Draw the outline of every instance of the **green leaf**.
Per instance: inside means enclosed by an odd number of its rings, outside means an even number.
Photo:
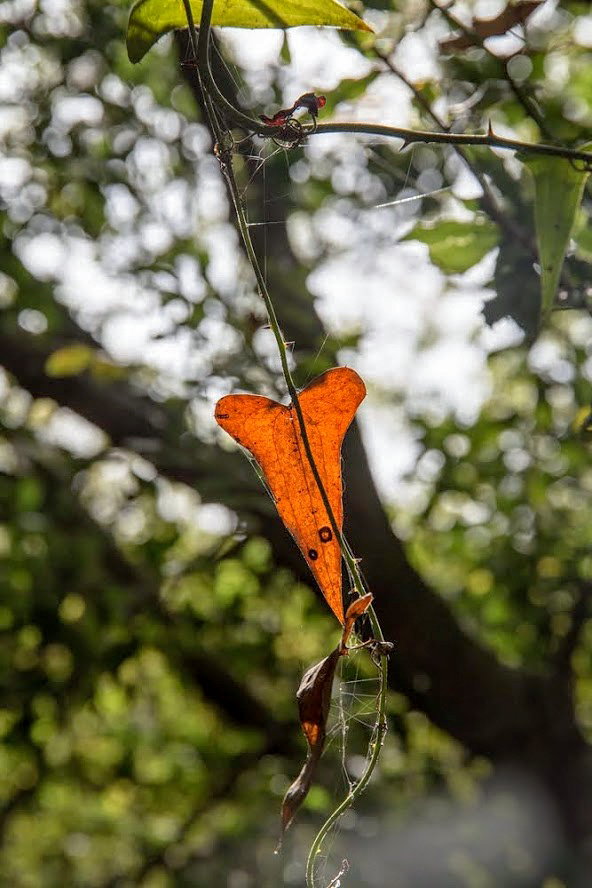
[[[49,377],[63,377],[76,376],[88,369],[94,358],[94,351],[91,347],[81,344],[76,344],[58,349],[51,354],[46,361],[45,366],[45,371]]]
[[[592,221],[587,215],[583,214],[583,224],[575,226],[580,229],[572,233],[576,243],[576,255],[588,263],[592,263]]]
[[[574,166],[568,159],[551,157],[532,157],[523,159],[526,166],[534,177],[535,189],[535,203],[534,207],[537,242],[541,271],[542,316],[548,315],[553,306],[566,250],[574,225],[582,197],[584,186],[589,173]]]
[[[418,240],[428,245],[431,261],[446,273],[463,273],[476,264],[492,249],[499,243],[499,231],[494,224],[482,219],[472,222],[463,222],[451,220],[440,221],[432,224],[419,223],[403,240]]]
[[[335,0],[235,0],[218,0],[214,5],[211,24],[215,26],[250,28],[285,28],[304,25],[328,26],[352,30],[371,31],[370,27],[361,19]],[[131,62],[139,62],[158,39],[172,29],[188,27],[182,0],[136,0],[131,10],[127,33],[127,50]],[[200,0],[191,0],[191,7],[195,21],[199,23],[202,7]]]
[[[348,78],[342,80],[336,89],[331,91],[328,95],[326,105],[323,111],[325,115],[331,114],[340,102],[350,102],[354,100],[365,93],[370,84],[380,75],[380,71],[376,70],[363,77],[358,79]]]

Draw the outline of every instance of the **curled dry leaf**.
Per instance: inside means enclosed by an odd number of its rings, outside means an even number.
[[[288,828],[295,814],[309,791],[316,767],[324,746],[326,735],[326,725],[330,702],[332,685],[338,658],[347,651],[346,644],[357,618],[366,612],[373,599],[372,594],[368,593],[352,602],[346,612],[340,645],[328,656],[306,671],[302,679],[297,694],[300,722],[308,744],[307,758],[298,776],[287,791],[282,804],[282,834]]]
[[[374,598],[371,593],[367,594],[356,599],[350,604],[346,612],[344,626],[342,634],[341,645],[342,650],[345,649],[356,620],[366,612]]]
[[[267,398],[253,395],[238,394],[224,397],[216,404],[215,417],[218,424],[253,455],[261,469],[273,496],[280,516],[301,550],[324,596],[340,623],[344,626],[341,568],[341,552],[306,454],[295,409],[292,404],[285,406]],[[298,396],[313,457],[330,504],[337,526],[341,532],[343,518],[341,467],[340,455],[343,438],[366,392],[364,383],[355,371],[347,368],[333,368],[314,379]]]
[[[469,28],[474,35],[482,40],[491,37],[500,36],[506,33],[513,27],[522,24],[544,0],[520,0],[516,3],[510,3],[495,17],[486,19],[474,18]],[[466,49],[475,45],[475,41],[470,34],[461,33],[439,41],[441,52],[450,53]]]
[[[308,793],[316,767],[324,746],[326,735],[326,725],[330,702],[333,679],[337,663],[341,654],[341,645],[324,659],[307,670],[302,679],[296,695],[299,709],[299,715],[302,729],[308,744],[308,753],[301,771],[288,790],[283,800],[281,814],[283,834],[292,821],[295,814]]]
[[[260,118],[265,124],[273,126],[284,126],[294,114],[297,109],[306,109],[312,117],[316,119],[320,109],[324,107],[326,103],[326,97],[322,95],[318,96],[311,92],[302,95],[288,108],[279,110],[271,117],[261,114]]]

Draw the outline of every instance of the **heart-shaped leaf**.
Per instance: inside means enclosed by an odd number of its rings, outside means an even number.
[[[307,457],[295,409],[292,404],[285,406],[267,398],[248,394],[224,396],[216,405],[215,420],[240,444],[252,453],[262,470],[281,518],[300,548],[328,603],[341,624],[345,623],[342,596],[341,551]],[[340,450],[344,435],[366,393],[364,383],[353,369],[338,367],[327,371],[309,383],[298,397],[312,454],[330,504],[337,526],[341,531],[343,516]]]

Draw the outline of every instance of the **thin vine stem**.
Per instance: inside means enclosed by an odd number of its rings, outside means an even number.
[[[355,589],[360,597],[364,592],[364,585],[354,555],[337,523],[314,459],[296,387],[290,371],[287,348],[268,289],[255,252],[234,175],[227,141],[228,133],[217,116],[217,107],[231,121],[249,132],[267,136],[278,136],[278,128],[267,126],[243,113],[228,101],[219,90],[211,71],[209,58],[210,28],[213,0],[204,0],[198,40],[189,0],[183,0],[205,105],[217,143],[217,154],[229,191],[244,246],[268,314],[269,321],[277,346],[286,385],[294,407],[307,460]],[[458,146],[473,145],[562,158],[583,163],[588,168],[592,168],[592,154],[576,149],[544,144],[531,144],[497,135],[490,126],[487,134],[477,135],[442,132],[425,132],[379,124],[332,122],[318,125],[302,128],[303,137],[334,133],[373,135],[402,140],[405,146],[412,143],[443,144]],[[314,870],[316,859],[331,828],[367,787],[377,763],[386,727],[387,657],[383,649],[378,648],[380,659],[376,722],[369,747],[369,756],[361,778],[329,816],[315,837],[307,860],[306,875],[307,888],[317,888]],[[374,637],[379,642],[385,641],[374,609],[370,606],[368,613]]]
[[[269,292],[255,253],[231,163],[230,151],[227,145],[228,131],[221,124],[217,114],[217,107],[236,125],[243,127],[246,131],[264,136],[281,136],[281,131],[246,115],[227,100],[220,91],[211,72],[209,54],[211,16],[214,0],[203,0],[199,39],[196,33],[189,0],[183,0],[205,105],[217,143],[217,154],[231,197],[238,225],[249,261],[253,269],[279,352],[283,376],[294,407],[306,456],[355,590],[361,596],[365,588],[354,555],[337,523],[314,460],[296,388],[290,371],[286,346]],[[552,145],[527,143],[495,134],[490,124],[487,134],[461,134],[446,132],[426,132],[371,123],[330,122],[317,125],[315,120],[315,126],[301,127],[302,137],[334,133],[347,133],[361,135],[374,135],[403,140],[403,147],[413,143],[444,144],[458,146],[480,146],[537,155],[556,157],[583,163],[586,169],[592,169],[592,154],[581,150]],[[376,722],[370,742],[367,763],[361,778],[323,824],[311,846],[306,869],[307,888],[317,888],[314,871],[316,858],[328,833],[337,821],[362,793],[368,784],[378,761],[386,726],[387,657],[383,648],[377,648],[380,658]],[[374,608],[367,610],[375,640],[385,641]]]
[[[223,174],[227,183],[238,225],[248,258],[255,275],[259,291],[264,302],[279,353],[283,376],[296,413],[300,433],[308,462],[323,502],[331,526],[355,589],[359,596],[364,595],[364,584],[354,555],[338,524],[316,465],[298,395],[290,370],[287,349],[268,288],[254,249],[228,151],[224,147],[224,133],[218,121],[208,88],[213,80],[209,66],[209,33],[213,0],[204,0],[198,40],[189,1],[183,0],[188,22],[191,42],[196,58],[206,107],[218,145],[218,156]],[[377,716],[372,738],[370,742],[371,750],[364,772],[355,786],[331,814],[320,829],[311,847],[307,864],[307,888],[315,888],[314,864],[323,842],[331,827],[364,791],[377,764],[386,728],[387,654],[378,646],[379,666],[379,689],[377,701]],[[367,610],[375,642],[384,644],[384,637],[375,610],[370,606]]]
[[[370,743],[370,755],[367,761],[363,774],[349,793],[328,817],[316,835],[309,852],[306,869],[306,880],[307,888],[315,888],[315,877],[314,870],[316,859],[321,850],[324,841],[333,826],[339,819],[355,802],[361,795],[368,785],[378,761],[385,733],[387,729],[386,712],[387,668],[387,655],[382,655],[380,660],[379,679],[379,688],[377,706],[377,717]],[[372,608],[369,608],[369,614],[373,630],[380,632],[380,626]]]
[[[309,465],[323,502],[332,530],[339,545],[356,590],[361,597],[364,593],[364,587],[356,561],[344,540],[342,532],[338,525],[314,459],[296,387],[289,367],[288,352],[271,297],[254,249],[247,221],[241,201],[238,188],[228,154],[223,148],[224,140],[220,127],[216,122],[214,130],[218,143],[218,156],[223,174],[227,183],[241,236],[249,262],[254,272],[260,294],[266,307],[270,327],[274,336],[280,358],[283,376],[296,414],[305,452]],[[187,14],[191,40],[198,59],[198,73],[202,74],[201,63],[205,64],[207,57],[207,45],[213,0],[204,0],[200,25],[201,54],[190,9],[189,0],[183,0]],[[385,639],[377,638],[379,642]]]
[[[337,522],[314,459],[297,391],[289,367],[287,347],[281,331],[273,303],[252,244],[248,225],[240,199],[232,168],[228,161],[221,159],[222,169],[229,187],[237,220],[247,255],[256,277],[259,290],[267,310],[270,327],[273,332],[279,352],[283,374],[296,414],[300,433],[309,465],[327,513],[328,519],[351,577],[355,589],[359,596],[364,595],[364,584],[354,555]],[[314,873],[315,860],[330,829],[343,813],[350,808],[365,789],[377,764],[386,728],[387,655],[380,651],[379,672],[379,689],[377,703],[377,716],[371,744],[372,750],[360,780],[326,820],[317,834],[310,849],[306,870],[307,888],[316,888]],[[367,610],[374,639],[378,644],[385,642],[377,615],[372,605]]]
[[[535,250],[533,241],[524,233],[521,226],[502,209],[497,200],[493,189],[485,176],[471,158],[471,153],[461,146],[455,145],[454,150],[477,180],[483,191],[481,202],[484,209],[488,214],[507,234],[523,243],[533,254]],[[433,122],[437,126],[443,131],[450,132],[450,129],[442,117],[438,115],[421,91],[392,60],[387,53],[382,52],[375,46],[373,52],[392,73],[401,80],[412,93],[416,101]]]
[[[447,6],[442,6],[435,0],[429,0],[431,8],[441,13],[451,26],[460,31],[475,45],[487,53],[490,58],[494,60],[502,74],[502,79],[506,80],[527,115],[535,122],[543,136],[548,139],[552,139],[552,134],[549,129],[533,98],[520,86],[512,76],[503,60],[488,48],[484,42],[485,38],[481,37],[471,28],[455,17]]]
[[[260,121],[247,115],[228,101],[219,89],[211,71],[209,50],[210,46],[210,35],[211,19],[214,0],[203,0],[199,31],[199,36],[197,36],[192,11],[188,0],[183,0],[184,6],[189,28],[190,38],[200,77],[204,94],[207,92],[209,96],[229,117],[235,125],[240,126],[250,132],[255,132],[264,136],[272,136],[277,134],[277,128],[267,126]]]

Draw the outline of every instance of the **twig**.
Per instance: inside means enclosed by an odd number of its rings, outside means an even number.
[[[517,225],[499,206],[492,188],[483,173],[471,160],[466,150],[462,146],[456,145],[454,147],[456,152],[479,183],[483,192],[481,200],[483,206],[488,215],[513,237],[523,242],[534,254],[535,250],[534,244],[525,236],[521,226]],[[436,125],[445,131],[450,131],[444,120],[437,114],[421,92],[393,62],[388,56],[374,47],[374,53],[389,69],[396,76],[404,83],[413,94],[417,102]]]
[[[530,143],[498,136],[491,130],[485,135],[460,134],[443,132],[425,132],[371,123],[335,122],[302,128],[302,134],[306,137],[316,134],[344,132],[355,134],[377,135],[402,139],[405,145],[417,142],[459,145],[479,145],[527,153],[561,157],[575,161],[580,161],[592,168],[592,153],[559,146]],[[188,23],[192,48],[197,61],[198,73],[203,86],[206,103],[217,106],[237,125],[252,133],[268,137],[278,136],[280,127],[263,124],[260,120],[250,117],[230,103],[220,91],[212,75],[209,60],[210,22],[214,0],[204,0],[198,40],[189,0],[183,0]],[[445,13],[444,9],[431,0],[435,8]]]
[[[385,711],[386,705],[386,667],[387,659],[386,655],[381,655],[381,663],[379,675],[380,683],[377,707],[378,716],[374,726],[369,748],[370,754],[363,773],[356,785],[328,817],[315,837],[308,856],[306,871],[307,888],[315,888],[314,868],[317,855],[320,853],[324,840],[333,826],[361,795],[367,786],[377,764],[387,726]]]
[[[526,113],[537,125],[542,134],[548,139],[553,139],[552,135],[532,98],[528,96],[511,75],[501,59],[484,45],[484,39],[472,29],[464,24],[451,13],[447,7],[441,5],[435,0],[428,0],[433,9],[439,11],[454,28],[461,31],[472,43],[481,48],[503,69],[503,79],[508,83]]]
[[[583,163],[586,167],[592,168],[592,152],[541,143],[530,143],[497,135],[490,126],[488,134],[461,134],[457,133],[420,131],[381,124],[345,122],[335,122],[319,123],[314,131],[308,127],[303,127],[305,136],[333,133],[347,133],[363,135],[373,135],[401,139],[405,146],[414,143],[434,143],[465,146],[478,146],[493,147],[530,154],[558,157]]]

